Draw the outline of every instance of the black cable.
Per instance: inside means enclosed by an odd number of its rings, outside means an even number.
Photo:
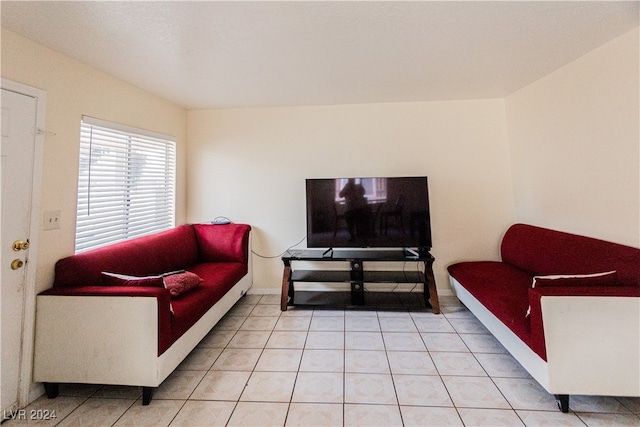
[[[279,258],[290,250],[298,245],[303,242],[306,238],[306,236],[300,240],[296,243],[290,246],[285,250],[279,254],[278,255],[270,256],[263,255],[259,254],[253,250],[251,250],[251,253],[261,258],[266,259],[270,259]]]

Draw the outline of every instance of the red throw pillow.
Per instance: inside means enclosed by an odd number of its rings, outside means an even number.
[[[617,275],[617,271],[610,271],[608,272],[579,275],[561,275],[535,276],[533,279],[532,288],[550,286],[614,286],[618,285]]]
[[[171,297],[176,297],[200,285],[204,280],[197,275],[188,271],[185,272],[164,276],[164,286],[169,290]]]
[[[164,287],[164,284],[162,276],[153,276],[139,277],[107,272],[102,272],[102,284],[108,286],[141,286],[160,287]]]

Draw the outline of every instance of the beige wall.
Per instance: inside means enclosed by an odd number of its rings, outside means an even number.
[[[54,261],[73,252],[79,127],[80,116],[85,114],[178,137],[178,184],[177,223],[203,221],[222,215],[254,225],[253,250],[264,255],[277,255],[304,237],[304,178],[355,175],[429,175],[430,182],[436,276],[440,288],[448,288],[445,267],[452,262],[468,259],[498,259],[498,242],[506,227],[515,220],[576,232],[638,246],[640,242],[640,164],[638,94],[638,29],[624,35],[503,100],[486,100],[226,110],[187,111],[169,102],[3,29],[2,34],[2,77],[47,91],[46,128],[56,136],[48,135],[45,142],[41,210],[61,210],[61,230],[40,232],[37,289],[50,287]],[[256,287],[275,290],[280,286],[281,261],[254,257]]]
[[[220,215],[253,225],[253,250],[261,255],[276,256],[305,236],[305,177],[428,175],[429,179],[436,278],[439,289],[449,289],[445,268],[451,262],[467,259],[497,259],[499,241],[506,227],[513,221],[511,184],[503,100],[466,101],[224,110],[189,111],[188,116],[188,221],[206,221]],[[265,259],[254,256],[254,288],[277,290],[281,285],[282,264],[279,258]]]
[[[634,246],[640,247],[640,165],[639,34],[638,28],[606,44],[506,98],[507,119],[513,179],[516,220],[591,236]]]
[[[81,115],[87,115],[102,119],[177,137],[178,169],[176,219],[178,223],[185,222],[185,174],[186,110],[158,97],[30,41],[2,28],[2,64],[1,77],[46,91],[47,95],[46,113],[46,130],[56,135],[48,134],[45,139],[41,194],[41,211],[34,213],[42,217],[44,211],[61,210],[61,226],[59,230],[39,231],[40,240],[35,245],[38,250],[38,262],[36,278],[36,291],[51,287],[54,261],[74,253],[76,198]]]

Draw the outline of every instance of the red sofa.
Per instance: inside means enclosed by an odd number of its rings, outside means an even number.
[[[524,224],[515,224],[508,229],[501,242],[501,261],[476,261],[456,263],[448,267],[452,285],[457,296],[522,365],[546,390],[555,395],[562,412],[568,412],[570,394],[630,396],[640,396],[640,249],[586,237]]]
[[[182,225],[167,231],[126,241],[61,259],[56,263],[53,287],[37,295],[37,304],[34,367],[34,381],[43,382],[49,398],[57,396],[58,383],[84,383],[134,385],[143,387],[143,404],[149,404],[153,390],[167,377],[219,320],[251,286],[249,255],[250,226],[239,224],[216,225],[210,224]],[[203,279],[194,288],[174,297],[163,285],[164,273],[185,270]],[[143,279],[130,280],[116,279],[104,273],[132,276]]]

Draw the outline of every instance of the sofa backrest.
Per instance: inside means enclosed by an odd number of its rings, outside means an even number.
[[[597,239],[539,227],[525,224],[514,224],[507,231],[502,241],[501,248],[501,255],[503,261],[530,273],[536,275],[569,274],[590,274],[616,270],[620,284],[640,287],[640,249]]]
[[[166,231],[117,243],[71,256],[60,260],[56,263],[55,272],[54,287],[94,285],[102,285],[102,271],[135,276],[142,276],[155,275],[185,268],[196,263],[198,259],[198,246],[192,225],[182,225]]]
[[[199,262],[236,262],[247,264],[248,258],[249,238],[251,227],[246,224],[239,224],[232,223],[223,225],[205,224],[195,224],[193,225],[199,252]]]

